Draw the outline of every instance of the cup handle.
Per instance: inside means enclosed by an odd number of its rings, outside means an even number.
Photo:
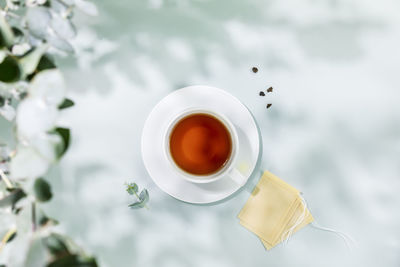
[[[245,176],[238,170],[235,168],[233,168],[228,175],[228,177],[238,185],[241,187],[245,184],[247,180]]]

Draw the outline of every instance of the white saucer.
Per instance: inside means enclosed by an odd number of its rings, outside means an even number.
[[[235,97],[223,90],[217,88],[205,86],[190,86],[174,91],[161,100],[153,109],[149,115],[145,123],[142,135],[142,155],[145,167],[153,180],[159,188],[168,194],[179,200],[187,202],[201,204],[215,202],[230,196],[241,187],[226,177],[214,182],[205,184],[197,184],[187,181],[176,175],[175,171],[165,157],[163,143],[165,131],[169,121],[182,111],[191,107],[196,107],[200,106],[214,110],[226,116],[233,124],[236,128],[239,139],[239,153],[237,163],[237,167],[247,179],[250,177],[256,165],[259,155],[260,142],[258,130],[253,117],[249,110]]]

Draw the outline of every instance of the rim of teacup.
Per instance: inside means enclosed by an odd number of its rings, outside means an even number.
[[[171,119],[165,132],[164,137],[164,152],[165,156],[170,163],[172,168],[176,171],[179,176],[188,181],[195,183],[208,183],[216,181],[223,177],[232,170],[236,161],[238,154],[238,136],[236,130],[234,126],[226,116],[214,110],[208,108],[200,107],[193,107],[181,111],[181,112]],[[231,140],[232,148],[229,160],[225,162],[223,167],[216,172],[208,175],[195,175],[188,172],[180,168],[176,163],[172,157],[170,150],[170,135],[176,124],[178,122],[182,119],[193,114],[206,114],[214,117],[220,121],[229,131]]]

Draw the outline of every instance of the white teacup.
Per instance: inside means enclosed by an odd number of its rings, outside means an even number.
[[[239,142],[237,133],[234,126],[227,117],[213,110],[202,108],[191,108],[183,111],[173,118],[170,122],[165,133],[164,146],[165,156],[170,163],[172,168],[176,171],[177,175],[188,181],[195,183],[210,183],[218,180],[224,177],[228,177],[236,183],[243,186],[247,179],[237,170],[236,166],[239,149]],[[172,157],[170,149],[170,135],[176,124],[186,117],[195,114],[207,114],[217,119],[225,126],[229,133],[231,138],[231,152],[229,157],[221,168],[217,171],[208,175],[198,175],[187,172],[178,166]]]

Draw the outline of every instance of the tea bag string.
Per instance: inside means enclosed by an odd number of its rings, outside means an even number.
[[[281,240],[284,245],[286,245],[289,241],[295,229],[304,221],[306,213],[307,208],[307,204],[304,199],[303,199],[300,195],[303,206],[303,210],[302,213],[291,227],[282,234]]]
[[[357,246],[357,242],[349,235],[345,233],[331,228],[325,227],[320,225],[314,220],[310,225],[316,229],[333,233],[339,236],[343,239],[345,243],[347,248],[351,251],[353,248]],[[308,206],[306,201],[302,195],[303,195],[302,191],[299,195],[303,205],[303,211],[302,213],[293,225],[282,235],[282,240],[284,237],[283,244],[287,244],[289,240],[297,226],[301,224],[304,221],[306,213],[307,207]]]

